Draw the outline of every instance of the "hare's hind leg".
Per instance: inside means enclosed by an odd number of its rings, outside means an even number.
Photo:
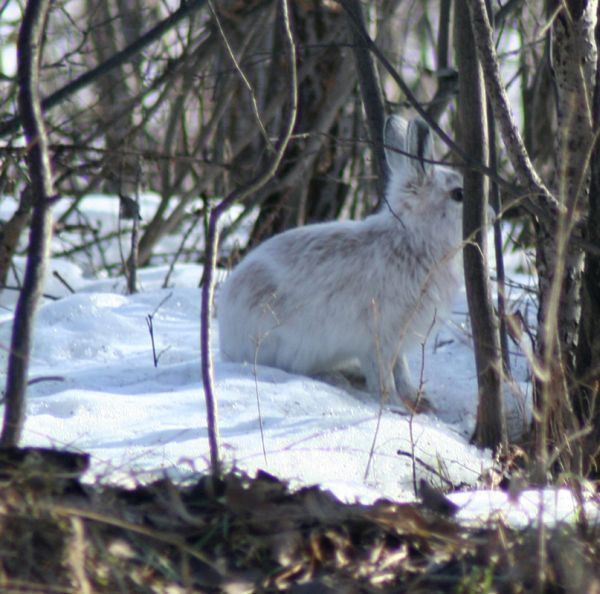
[[[415,387],[411,380],[411,376],[406,357],[405,355],[399,353],[394,366],[394,376],[397,395],[406,408],[412,412],[417,412],[417,413],[433,411],[435,409],[423,394],[423,390]]]
[[[399,354],[395,362],[393,372],[396,389],[400,398],[403,400],[414,400],[417,395],[417,390],[411,380],[411,376],[406,357],[405,355]]]
[[[368,392],[374,396],[379,398],[380,402],[385,405],[391,402],[396,403],[397,399],[393,374],[390,366],[385,367],[379,359],[374,353],[370,352],[360,357],[361,369],[365,377]]]
[[[411,382],[409,369],[405,356],[401,354],[394,361],[386,360],[375,353],[369,353],[360,358],[361,367],[366,379],[368,392],[379,398],[383,405],[391,404],[402,406],[411,413],[430,412],[433,408],[426,398],[421,394],[419,395],[417,390]]]

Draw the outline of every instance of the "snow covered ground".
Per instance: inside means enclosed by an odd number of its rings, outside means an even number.
[[[101,254],[90,251],[74,259],[52,259],[43,304],[37,316],[23,445],[65,447],[90,453],[93,462],[87,479],[133,483],[165,474],[181,479],[208,467],[206,412],[200,373],[199,329],[201,268],[193,264],[178,264],[170,276],[168,288],[162,288],[169,266],[158,265],[139,271],[140,293],[127,295],[123,278],[95,278],[88,275],[94,260],[119,261],[119,247],[112,243]],[[276,369],[223,362],[219,355],[216,323],[212,327],[222,455],[227,465],[253,473],[261,468],[297,485],[320,484],[344,500],[368,502],[382,496],[402,500],[414,498],[412,453],[420,461],[414,465],[417,479],[425,477],[433,484],[443,486],[438,473],[456,485],[478,485],[493,464],[490,452],[477,450],[468,443],[476,417],[476,380],[464,294],[456,300],[453,317],[433,333],[422,350],[418,344],[410,359],[415,380],[423,373],[427,396],[437,412],[409,417],[405,411],[381,409],[373,398],[342,377],[312,378],[288,374]],[[501,509],[516,522],[537,516],[536,493],[523,494],[521,505],[509,502],[502,492],[464,493],[454,495],[463,508],[460,513],[467,519]],[[527,420],[530,407],[528,359],[512,344],[515,385],[505,388],[511,432],[518,434]],[[113,198],[91,196],[82,208],[91,223],[101,224],[104,232],[117,226],[117,205]],[[7,290],[0,296],[0,368],[5,375],[15,291]],[[545,510],[557,509],[566,517],[573,512],[573,497],[566,491],[546,492]],[[54,240],[56,253],[77,240],[64,232]],[[142,211],[145,221],[157,199],[146,197]],[[158,362],[154,365],[149,319],[150,315]],[[54,275],[57,271],[75,292],[73,293]],[[165,252],[180,238],[167,238]],[[16,259],[16,273],[22,270],[24,259]],[[521,290],[513,298],[524,298]]]

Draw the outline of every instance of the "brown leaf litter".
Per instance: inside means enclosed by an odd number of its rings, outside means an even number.
[[[264,472],[253,478],[234,471],[215,481],[206,476],[182,487],[166,479],[132,489],[81,484],[80,477],[88,465],[86,456],[36,448],[0,450],[0,593],[207,593],[241,594],[287,592],[294,594],[316,594],[534,592],[600,594],[600,538],[597,527],[561,526],[554,529],[514,530],[500,524],[471,528],[460,525],[453,515],[422,504],[401,504],[382,500],[370,505],[340,503],[330,492],[312,486],[292,492],[286,484]]]

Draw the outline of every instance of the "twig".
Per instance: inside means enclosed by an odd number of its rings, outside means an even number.
[[[231,60],[243,83],[250,95],[252,108],[257,123],[266,145],[271,153],[275,151],[260,114],[256,97],[251,84],[241,67],[237,58],[222,27],[221,21],[212,1],[208,0],[208,4],[216,23],[218,29],[226,49],[227,53]]]
[[[172,258],[167,273],[163,282],[162,288],[168,288],[170,279],[173,272],[176,264],[180,257],[184,251],[187,240],[198,224],[201,219],[201,215],[197,214],[188,228],[184,234],[181,241],[175,254]]]
[[[184,538],[176,534],[167,533],[163,530],[155,530],[146,526],[132,523],[122,519],[90,510],[50,503],[44,506],[50,512],[60,516],[73,517],[77,517],[94,522],[144,536],[165,544],[173,546],[209,567],[219,576],[224,575],[220,568],[211,560],[195,547],[189,546],[186,542]]]
[[[363,479],[366,483],[374,457],[376,445],[381,425],[384,406],[391,395],[386,391],[383,379],[385,371],[381,356],[381,346],[379,336],[377,333],[374,337],[374,344],[376,352],[379,371],[380,387],[380,396],[375,428]],[[379,328],[379,311],[377,302],[374,299],[371,304],[372,305],[373,325],[374,329]]]
[[[259,424],[260,435],[263,454],[265,465],[268,465],[268,461],[267,457],[264,433],[263,421],[258,384],[257,368],[258,364],[258,354],[260,346],[260,342],[261,341],[257,340],[253,365],[253,372],[255,387],[255,391]]]
[[[126,264],[126,273],[128,289],[129,294],[133,294],[138,291],[137,282],[138,260],[139,252],[139,224],[140,218],[136,211],[133,215],[130,242],[130,254]],[[136,192],[136,198],[134,203],[139,211],[139,183]]]
[[[507,94],[502,81],[493,38],[493,33],[484,0],[468,0],[471,18],[472,29],[479,58],[485,77],[487,93],[505,145],[509,159],[517,175],[536,199],[527,201],[534,213],[543,221],[556,220],[556,216],[548,216],[560,210],[560,205],[556,199],[540,178],[530,160],[522,138],[517,127]]]
[[[29,386],[48,381],[62,382],[66,379],[62,376],[40,376],[38,377],[32,378],[27,381],[27,386]],[[6,402],[5,398],[3,395],[0,399],[0,404],[5,404]]]
[[[22,286],[13,286],[7,285],[2,287],[2,290],[16,291],[18,292],[22,291]],[[49,300],[53,301],[57,301],[61,299],[61,297],[54,295],[53,295],[46,293],[42,293],[42,297]],[[5,306],[2,306],[6,309],[10,309]]]
[[[42,110],[47,111],[58,105],[63,101],[108,73],[127,62],[149,45],[155,41],[180,22],[204,6],[206,0],[182,0],[179,9],[160,22],[134,42],[96,67],[80,76],[52,94],[41,102]],[[0,137],[16,132],[22,123],[22,115],[18,115],[0,125]]]
[[[158,365],[158,358],[156,354],[155,342],[154,337],[153,318],[151,314],[146,315],[146,320],[151,340],[152,351],[153,357],[153,364],[156,369]]]
[[[284,130],[272,159],[258,175],[243,186],[233,191],[211,211],[206,240],[206,260],[202,290],[201,309],[201,342],[202,376],[206,402],[208,434],[212,474],[215,479],[220,475],[220,465],[218,439],[217,408],[214,390],[214,373],[210,339],[210,328],[214,287],[214,272],[216,264],[218,245],[218,219],[235,201],[242,201],[265,185],[276,173],[295,126],[298,107],[296,56],[296,48],[290,24],[288,0],[282,0],[282,22],[288,47],[289,85],[289,111]]]
[[[415,411],[411,410],[408,422],[411,451],[413,455],[412,460],[412,476],[414,493],[417,498],[418,492],[416,477],[415,450],[415,443],[413,431],[413,423],[415,412],[418,411],[420,402],[423,396],[423,387],[425,383],[424,375],[425,367],[425,345],[436,323],[437,314],[437,310],[436,310],[432,321],[421,343],[421,360],[419,378],[419,384],[415,404]]]
[[[413,464],[416,462],[428,471],[436,476],[446,484],[450,487],[454,488],[454,484],[438,470],[430,464],[426,462],[421,458],[417,456],[413,452],[401,450],[397,450],[397,454],[400,456],[404,456],[410,458]]]
[[[129,294],[133,294],[138,292],[137,271],[138,273],[138,256],[139,222],[135,219],[132,225],[130,242],[131,246],[130,256],[127,260],[126,267],[126,271],[127,289]]]
[[[58,271],[54,270],[52,274],[71,294],[75,294],[75,292],[76,292]]]
[[[154,335],[153,318],[164,303],[171,298],[173,293],[169,293],[166,297],[162,299],[152,313],[146,316],[146,320],[151,340],[154,367],[157,368],[160,357],[166,350],[161,351],[157,356],[155,345]]]
[[[48,381],[52,381],[61,382],[65,381],[65,377],[63,376],[40,376],[33,378],[29,379],[27,383],[28,383],[29,386]]]
[[[506,282],[503,253],[502,226],[500,216],[502,205],[498,185],[492,180],[490,190],[490,203],[496,214],[493,224],[494,251],[497,276],[497,303],[499,323],[499,333],[504,375],[509,378],[511,372],[510,357],[508,343],[506,300]],[[491,113],[491,108],[488,103],[487,109],[488,113],[488,131],[490,168],[497,169],[496,125]]]
[[[366,45],[400,88],[409,103],[415,110],[427,123],[434,132],[453,153],[458,156],[467,167],[483,173],[513,194],[519,195],[521,190],[500,176],[494,171],[482,163],[474,160],[444,132],[435,119],[430,116],[427,111],[415,96],[410,87],[403,79],[377,45],[371,38],[368,33],[354,17],[352,11],[347,9],[347,0],[337,0],[348,13]]]

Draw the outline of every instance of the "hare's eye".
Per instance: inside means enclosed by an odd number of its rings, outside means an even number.
[[[462,202],[463,200],[463,189],[461,188],[456,188],[452,190],[451,189],[450,196],[454,201],[458,202]]]

